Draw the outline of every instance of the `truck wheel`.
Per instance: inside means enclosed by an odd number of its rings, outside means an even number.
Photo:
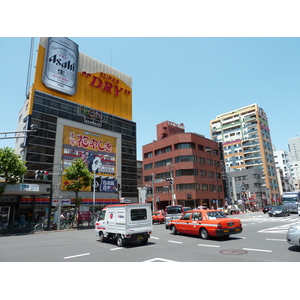
[[[207,230],[205,228],[201,228],[200,231],[200,235],[202,239],[207,239],[209,236]]]
[[[105,238],[103,233],[101,230],[99,233],[99,241],[102,242],[100,243],[105,242],[106,238]]]
[[[172,225],[171,229],[171,233],[174,235],[178,234],[177,233],[177,231],[175,225]]]
[[[143,243],[141,244],[146,245],[148,242],[148,238],[146,238],[140,242]]]
[[[124,242],[120,234],[119,236],[118,234],[117,239],[117,246],[119,247],[123,247],[124,246]]]

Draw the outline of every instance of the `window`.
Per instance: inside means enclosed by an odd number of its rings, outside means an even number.
[[[204,191],[208,191],[208,185],[206,184],[202,184],[202,190]]]
[[[201,164],[205,164],[206,162],[205,158],[201,157],[199,157],[199,161]]]
[[[153,168],[153,164],[151,163],[144,165],[144,170],[148,170]]]
[[[175,150],[182,149],[191,149],[189,148],[195,149],[195,144],[193,143],[180,143],[173,145],[175,146]]]
[[[132,209],[131,212],[131,220],[133,221],[146,220],[147,218],[147,213],[146,209]]]
[[[155,166],[156,168],[160,167],[165,166],[170,163],[171,165],[172,163],[172,158],[168,159],[155,162]]]
[[[183,169],[179,170],[176,170],[176,177],[179,176],[197,176],[198,174],[198,170],[196,169]]]
[[[193,155],[187,155],[185,156],[179,156],[175,157],[175,163],[186,162],[195,162],[197,161],[197,157]]]
[[[195,220],[202,220],[202,216],[201,213],[195,212],[197,213],[193,213],[192,219]]]
[[[193,214],[191,213],[186,213],[182,218],[182,220],[189,220],[191,215]]]
[[[200,170],[200,176],[203,177],[207,177],[207,171],[205,170]]]
[[[98,220],[99,221],[106,219],[105,218],[105,216],[106,210],[102,210],[99,215]]]
[[[186,184],[177,184],[176,186],[176,190],[179,191],[194,190],[199,190],[200,188],[199,184],[195,183],[190,183]]]

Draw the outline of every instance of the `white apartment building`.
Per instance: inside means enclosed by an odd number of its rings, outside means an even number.
[[[279,189],[277,180],[275,164],[272,145],[269,125],[267,116],[264,110],[256,104],[254,104],[241,108],[219,115],[215,119],[210,122],[210,130],[212,140],[223,143],[224,160],[226,171],[234,171],[255,168],[263,170],[265,185],[267,192],[267,200],[268,204],[272,199],[279,199]]]

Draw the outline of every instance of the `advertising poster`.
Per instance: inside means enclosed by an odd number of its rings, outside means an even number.
[[[62,162],[65,167],[69,166],[75,158],[82,158],[90,172],[95,176],[96,186],[96,191],[103,192],[115,192],[117,184],[116,173],[116,159],[117,139],[114,137],[68,126],[64,126],[62,154]],[[66,190],[64,186],[68,183],[62,175],[62,190]],[[84,189],[87,191],[91,191],[92,187],[91,186]]]

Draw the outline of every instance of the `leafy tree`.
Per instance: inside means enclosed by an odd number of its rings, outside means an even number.
[[[75,158],[77,159],[73,160],[71,166],[67,167],[65,171],[65,178],[71,181],[66,185],[66,189],[70,191],[74,191],[75,193],[75,197],[74,201],[75,207],[73,215],[73,220],[82,201],[82,198],[78,195],[80,191],[84,188],[88,186],[92,183],[93,177],[89,171],[84,161],[80,158]]]
[[[4,194],[7,184],[15,184],[21,181],[22,177],[27,171],[26,165],[25,167],[26,162],[22,161],[20,155],[16,154],[15,154],[13,149],[9,147],[4,147],[2,150],[0,147],[0,177],[4,178],[4,184],[0,186],[0,197]]]

